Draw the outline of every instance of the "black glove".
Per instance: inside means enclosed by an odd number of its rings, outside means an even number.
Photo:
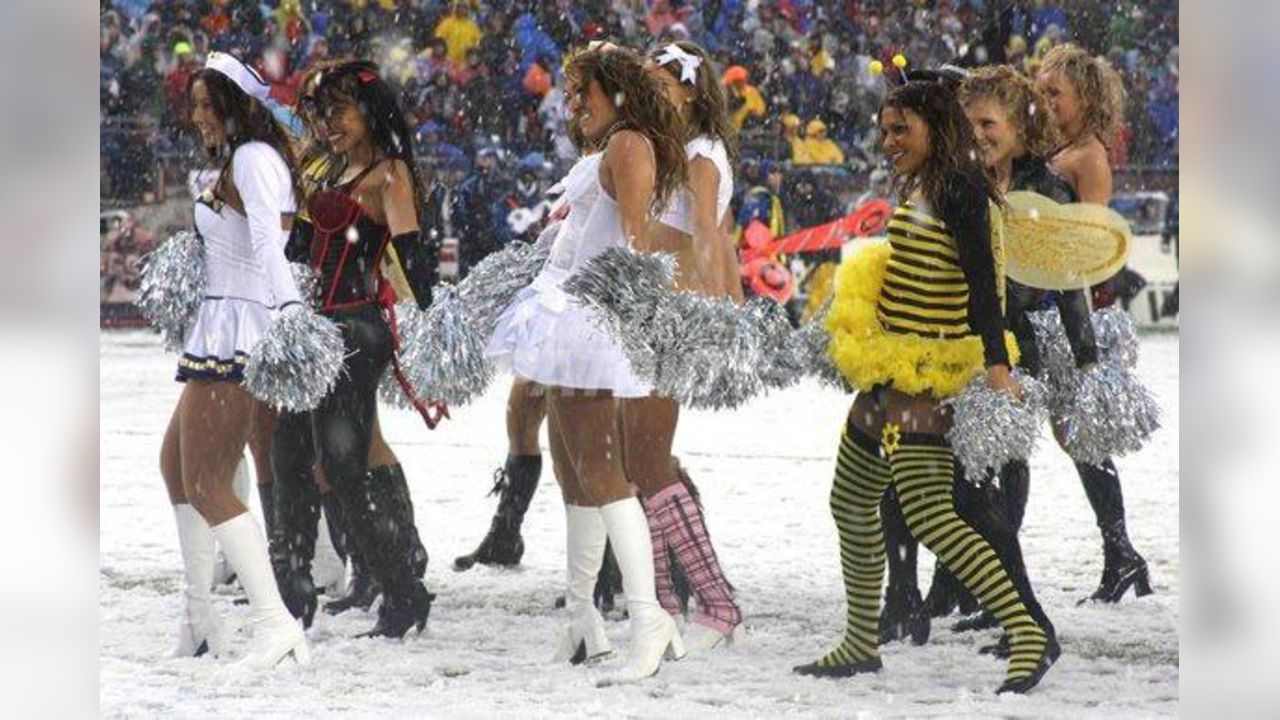
[[[432,304],[432,290],[438,279],[438,261],[441,242],[430,236],[424,237],[420,231],[415,230],[397,235],[390,240],[399,258],[403,270],[419,308],[424,310]]]

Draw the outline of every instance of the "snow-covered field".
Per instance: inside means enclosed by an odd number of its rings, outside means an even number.
[[[840,681],[798,678],[789,667],[812,660],[839,639],[844,613],[835,531],[826,506],[834,454],[849,399],[811,383],[776,394],[729,414],[685,412],[676,442],[678,454],[702,490],[718,554],[748,617],[735,645],[712,655],[665,664],[658,676],[636,686],[595,689],[591,670],[549,664],[558,618],[551,605],[563,582],[564,512],[548,468],[525,523],[527,550],[521,569],[452,572],[452,557],[471,550],[488,525],[495,500],[484,497],[505,451],[503,383],[432,432],[415,415],[383,408],[383,430],[404,464],[414,496],[418,524],[432,559],[426,580],[438,597],[426,632],[399,642],[350,638],[373,624],[373,616],[353,611],[335,619],[320,612],[310,632],[314,663],[247,679],[218,672],[228,661],[166,658],[176,637],[181,564],[172,516],[156,465],[161,437],[181,386],[171,381],[175,364],[149,332],[103,333],[101,340],[100,708],[109,717],[419,716],[480,718],[574,716],[685,717],[1146,717],[1178,714],[1179,650],[1179,457],[1178,336],[1145,336],[1140,372],[1164,408],[1164,426],[1141,454],[1119,460],[1134,545],[1147,557],[1157,594],[1115,606],[1075,606],[1097,583],[1102,560],[1098,530],[1073,468],[1047,436],[1034,460],[1032,493],[1022,538],[1033,582],[1058,630],[1065,654],[1038,689],[1026,697],[994,696],[1005,666],[975,651],[996,633],[952,634],[947,622],[935,622],[933,638],[924,648],[896,643],[883,648],[884,672]],[[230,593],[220,596],[223,613],[240,622],[248,615]],[[616,646],[625,649],[626,623],[614,622],[609,629]],[[929,582],[927,553],[922,553],[922,584]]]

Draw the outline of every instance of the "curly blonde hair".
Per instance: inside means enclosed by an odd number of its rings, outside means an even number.
[[[1028,153],[1037,157],[1046,157],[1058,143],[1058,134],[1050,120],[1044,98],[1029,79],[1008,65],[982,67],[971,70],[959,87],[958,98],[963,107],[980,100],[992,100],[1000,105],[1019,132]]]
[[[1040,75],[1059,71],[1073,85],[1081,101],[1082,130],[1084,134],[1095,134],[1108,148],[1112,145],[1122,125],[1127,95],[1120,75],[1105,58],[1092,56],[1084,49],[1071,42],[1051,48],[1045,55],[1038,71]]]

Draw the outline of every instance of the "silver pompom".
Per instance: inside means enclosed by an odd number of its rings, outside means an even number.
[[[997,470],[1009,461],[1029,458],[1040,433],[1040,423],[1044,416],[1047,391],[1044,384],[1027,375],[1015,370],[1013,374],[1024,392],[1020,401],[1005,391],[987,387],[985,375],[980,375],[969,382],[959,395],[946,401],[953,411],[952,426],[947,435],[957,460],[964,468],[968,479],[978,483],[986,477],[988,468]]]
[[[1033,312],[1028,315],[1035,333],[1047,380],[1053,388],[1054,394],[1071,392],[1077,382],[1077,365],[1059,313],[1055,308],[1047,311]],[[1098,352],[1098,362],[1126,368],[1136,368],[1139,346],[1136,325],[1131,316],[1121,308],[1111,307],[1093,313],[1091,318]]]
[[[1136,368],[1138,359],[1139,343],[1136,323],[1129,313],[1118,307],[1113,306],[1092,313],[1092,322],[1100,358],[1106,362],[1126,368]]]
[[[780,304],[768,298],[758,297],[748,302],[747,311],[758,325],[761,342],[758,375],[767,389],[782,389],[797,383],[807,370],[807,350],[802,344],[792,326],[785,310]]]
[[[498,318],[511,303],[517,293],[531,283],[544,265],[548,254],[548,248],[532,246],[521,242],[513,242],[502,249],[487,256],[473,268],[457,286],[457,290],[480,336],[487,338],[492,334]]]
[[[664,253],[641,253],[622,246],[607,249],[587,262],[563,284],[564,291],[588,307],[597,309],[608,326],[615,330],[620,323],[630,325],[637,329],[643,329],[648,327],[658,306],[669,299],[676,268],[674,256]]]
[[[686,336],[684,348],[676,351],[677,355],[687,353],[699,359],[681,395],[676,395],[683,403],[693,408],[719,410],[737,408],[765,389],[760,374],[763,340],[762,328],[756,317],[726,298],[702,298],[705,302],[689,321],[689,325],[698,328],[699,332]]]
[[[321,301],[321,278],[314,268],[305,263],[291,262],[289,265],[300,297],[304,303],[313,308],[319,308]]]
[[[854,392],[847,380],[834,363],[828,351],[830,335],[825,326],[825,320],[831,308],[831,299],[828,299],[821,308],[809,321],[793,332],[795,345],[804,361],[807,374],[813,375],[824,385],[849,393]]]
[[[484,355],[488,334],[482,334],[469,312],[458,288],[448,285],[437,285],[433,292],[433,304],[424,312],[406,303],[397,304],[397,319],[401,335],[400,364],[411,387],[420,402],[442,401],[454,406],[466,404],[484,392],[492,379],[492,369]]]
[[[1062,444],[1069,456],[1076,461],[1095,465],[1110,457],[1122,455],[1139,450],[1160,425],[1159,408],[1154,398],[1130,370],[1112,363],[1101,363],[1084,372],[1077,372],[1073,391],[1055,399],[1054,417],[1062,432]]]
[[[184,230],[176,233],[145,257],[141,274],[137,305],[145,318],[160,332],[167,349],[176,350],[182,347],[184,336],[196,313],[204,296],[205,280],[204,243],[196,233]]]
[[[345,349],[341,331],[334,322],[300,304],[285,307],[253,349],[245,373],[245,385],[254,396],[276,408],[297,412],[312,410],[332,391],[344,366]]]

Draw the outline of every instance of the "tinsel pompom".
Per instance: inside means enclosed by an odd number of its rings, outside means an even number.
[[[300,304],[285,307],[253,349],[245,373],[245,385],[254,396],[276,408],[297,412],[312,410],[332,391],[344,366],[345,349],[341,331],[335,323]]]
[[[144,317],[161,333],[166,348],[173,350],[181,348],[186,330],[192,321],[204,296],[205,280],[205,259],[203,242],[197,234],[184,230],[176,233],[146,256],[142,269],[137,304]]]
[[[1100,357],[1112,364],[1127,368],[1136,368],[1138,359],[1139,343],[1136,323],[1129,313],[1118,307],[1113,306],[1092,313],[1092,321]]]
[[[532,246],[521,242],[512,242],[502,249],[487,256],[470,271],[457,287],[457,291],[480,336],[487,339],[491,335],[500,315],[511,303],[516,294],[530,284],[541,270],[547,258],[548,248]]]
[[[1100,363],[1083,372],[1077,372],[1073,391],[1055,398],[1054,417],[1060,428],[1064,450],[1076,461],[1091,464],[1099,464],[1107,458],[1126,454],[1140,449],[1160,425],[1159,408],[1154,398],[1130,370],[1112,363]]]
[[[670,297],[676,267],[674,257],[665,253],[642,253],[623,247],[612,247],[589,260],[563,284],[564,291],[584,304],[600,311],[607,325],[628,324],[641,329],[648,327],[658,306]]]
[[[314,268],[305,263],[291,262],[289,265],[302,302],[313,308],[319,308],[321,300],[321,278]]]
[[[465,404],[483,393],[492,379],[492,369],[484,355],[488,334],[482,334],[470,315],[458,288],[447,285],[439,285],[434,289],[432,305],[425,311],[410,310],[405,302],[397,305],[397,319],[401,334],[400,365],[419,402],[442,401],[454,406]]]
[[[737,408],[764,390],[764,385],[759,373],[763,343],[762,329],[756,317],[725,298],[701,298],[707,302],[698,304],[698,309],[688,324],[701,330],[686,337],[684,349],[676,353],[688,353],[700,359],[685,384],[685,394],[675,396],[691,408],[719,410]]]
[[[1059,313],[1056,309],[1030,313],[1029,315],[1048,380],[1056,394],[1070,392],[1078,382],[1076,362]],[[1098,351],[1098,363],[1115,365],[1126,368],[1135,368],[1137,363],[1139,344],[1135,322],[1129,314],[1120,308],[1112,307],[1092,313],[1091,319]]]
[[[785,310],[780,304],[768,298],[759,297],[748,302],[746,309],[759,329],[761,345],[757,373],[766,389],[782,389],[796,384],[807,371],[807,353],[792,326]]]
[[[793,342],[804,360],[806,373],[814,376],[824,385],[849,393],[854,391],[835,363],[829,351],[831,336],[826,327],[826,321],[832,302],[829,298],[818,312],[814,314],[810,321],[793,331]]]
[[[985,374],[972,379],[958,395],[944,402],[953,409],[952,426],[947,435],[957,460],[966,469],[966,477],[977,483],[986,477],[988,468],[998,470],[1008,461],[1029,458],[1040,434],[1040,424],[1045,414],[1046,386],[1034,378],[1015,370],[1014,379],[1023,387],[1021,400],[1004,391],[987,387]]]

